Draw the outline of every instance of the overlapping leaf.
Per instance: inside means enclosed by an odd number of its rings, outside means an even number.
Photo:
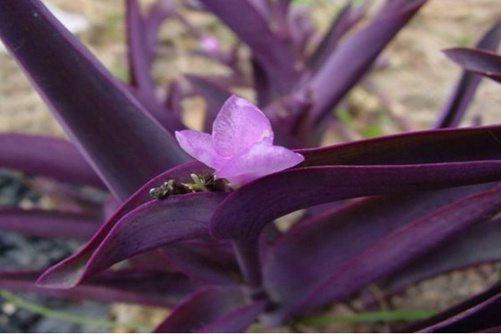
[[[484,76],[497,82],[501,83],[501,57],[493,52],[475,49],[461,48],[455,48],[444,51],[448,57],[461,66],[466,70],[479,75]]]
[[[172,314],[167,317],[165,321],[156,328],[155,332],[218,332],[244,332],[247,328],[257,317],[264,307],[264,303],[260,302],[249,303],[245,294],[240,287],[214,287],[205,289],[194,294],[178,305],[173,309]]]
[[[338,299],[347,297],[359,289],[389,273],[396,271],[433,248],[470,226],[498,213],[501,209],[501,187],[498,187],[477,193],[449,205],[391,233],[374,244],[335,268],[327,268],[319,283],[300,292],[287,301],[282,303],[283,307],[276,312],[272,317],[276,321],[281,321],[285,318],[307,312]]]
[[[14,231],[26,235],[44,237],[59,237],[80,240],[86,240],[92,236],[100,226],[100,222],[96,218],[81,214],[68,213],[59,211],[43,210],[38,209],[26,210],[15,208],[5,208],[0,210],[0,230],[5,230]]]
[[[137,253],[172,242],[202,236],[207,233],[205,224],[214,208],[219,202],[224,194],[206,193],[176,196],[163,201],[152,200],[148,193],[149,189],[160,185],[167,180],[174,179],[180,182],[188,182],[190,173],[206,173],[212,171],[198,162],[193,162],[180,166],[158,176],[146,184],[124,204],[119,209],[99,230],[88,243],[81,248],[78,252],[50,269],[41,277],[39,283],[46,286],[62,288],[71,287],[92,274],[104,270],[114,263]]]
[[[62,181],[86,185],[90,185],[102,188],[105,186],[75,147],[69,142],[58,139],[40,136],[17,134],[0,134],[0,166],[4,168],[10,168],[27,173],[55,178]]]
[[[132,78],[131,82],[132,86],[137,88],[139,92],[151,98],[155,98],[155,86],[152,78],[150,72],[153,59],[153,49],[148,46],[148,41],[145,37],[146,33],[145,22],[140,10],[139,5],[137,0],[127,0],[126,3],[127,36],[129,55],[129,60]]]
[[[374,18],[365,28],[344,41],[338,46],[333,54],[328,58],[317,72],[301,89],[307,96],[309,92],[314,92],[315,99],[312,114],[316,125],[329,114],[334,106],[341,100],[348,90],[352,88],[366,73],[380,53],[399,31],[402,27],[406,25],[424,4],[427,0],[396,0],[387,1]]]
[[[496,186],[496,184],[485,184],[472,186],[424,192],[415,192],[390,196],[379,196],[355,201],[336,208],[329,212],[316,216],[297,225],[274,243],[264,260],[264,274],[267,287],[276,300],[292,298],[308,287],[319,283],[328,271],[337,268],[342,264],[397,230],[441,208],[476,192],[483,191]],[[297,276],[298,271],[303,274]]]
[[[49,105],[76,145],[109,188],[120,198],[124,200],[150,179],[165,170],[188,160],[187,156],[178,146],[173,138],[154,121],[128,91],[113,78],[110,74],[78,40],[61,25],[39,1],[34,0],[0,1],[0,37],[13,55],[27,73],[40,93]]]
[[[189,280],[183,274],[160,271],[123,269],[104,273],[72,289],[54,289],[38,287],[34,283],[41,273],[40,271],[6,271],[0,272],[0,289],[23,292],[31,292],[43,295],[79,300],[84,299],[91,299],[106,302],[121,302],[162,307],[170,307],[200,287],[197,284]]]
[[[294,83],[297,76],[294,66],[294,60],[292,50],[290,50],[285,41],[278,36],[272,31],[265,18],[253,4],[249,0],[245,0],[237,2],[221,0],[202,0],[203,4],[223,21],[245,43],[250,46],[254,55],[266,71],[270,83],[281,93],[285,93],[289,91]]]
[[[235,284],[239,278],[237,274],[239,270],[234,257],[231,246],[228,242],[205,242],[197,240],[182,243],[178,243],[162,247],[160,250],[175,267],[192,279],[213,284]]]
[[[347,3],[340,11],[332,23],[324,37],[308,60],[309,66],[316,69],[322,64],[335,49],[344,35],[366,15],[368,1],[361,5],[356,5],[353,1]]]
[[[462,75],[460,80],[456,86],[452,95],[449,99],[434,127],[437,128],[454,127],[458,126],[466,111],[474,96],[481,79],[478,75],[465,71]],[[495,51],[497,48],[501,39],[501,22],[498,22],[489,30],[476,46],[475,48]]]
[[[152,9],[161,11],[147,22],[141,13],[137,0],[126,0],[127,36],[127,40],[129,47],[129,61],[131,73],[131,90],[146,109],[165,129],[170,131],[181,130],[185,128],[181,123],[178,117],[161,105],[156,96],[156,86],[150,73],[153,60],[153,55],[154,47],[148,44],[155,42],[150,41],[148,37],[152,28],[154,33],[158,27],[151,27],[146,24],[160,24],[166,14],[162,9],[162,2],[157,3]]]
[[[498,169],[501,162],[501,141],[501,126],[456,130],[439,130],[391,136],[317,149],[301,151],[307,159],[299,167],[265,177],[247,185],[230,195],[218,208],[211,224],[211,230],[214,236],[236,238],[255,238],[264,226],[276,218],[296,210],[318,204],[354,197],[452,187],[501,180],[501,175]]]
[[[387,294],[397,293],[406,287],[425,279],[447,272],[477,265],[483,263],[495,262],[501,258],[501,246],[499,242],[501,238],[501,222],[497,221],[487,222],[464,231],[463,233],[434,251],[413,262],[408,266],[389,278],[382,286]]]

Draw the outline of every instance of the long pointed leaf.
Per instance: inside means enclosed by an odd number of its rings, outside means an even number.
[[[501,137],[501,125],[456,129],[445,129],[414,132],[387,136],[366,140],[350,142],[323,148],[303,150],[298,151],[307,158],[300,166],[341,165],[386,165],[434,163],[456,161],[465,161],[495,159],[500,159]]]
[[[168,260],[174,264],[176,268],[192,279],[215,284],[235,284],[236,280],[235,273],[238,272],[238,268],[235,257],[231,251],[232,250],[228,242],[204,242],[197,240],[192,242],[187,242],[174,244],[162,247],[161,252],[167,256]]]
[[[0,134],[0,166],[17,170],[32,174],[52,177],[65,182],[90,185],[102,188],[103,184],[96,174],[77,150],[70,142],[58,139],[40,136],[17,134]]]
[[[436,189],[495,181],[500,180],[495,170],[501,156],[501,126],[492,126],[466,129],[445,129],[390,136],[322,148],[299,151],[307,158],[302,164],[295,168],[259,179],[230,194],[218,209],[211,224],[211,230],[214,235],[222,237],[255,239],[263,227],[274,219],[295,210],[318,204],[354,197],[420,190]],[[295,195],[285,200],[277,195],[277,189],[281,189],[281,193]],[[491,176],[473,180],[485,172]],[[486,160],[499,160],[492,163]],[[489,170],[490,163],[493,168]]]
[[[482,50],[463,48],[454,48],[452,49],[445,50],[445,53],[448,57],[466,70],[479,75],[484,76],[501,84],[501,56],[491,52]]]
[[[149,45],[149,33],[153,33],[147,30],[157,27],[147,27],[145,18],[142,15],[137,0],[126,0],[126,20],[128,51],[129,62],[131,71],[131,80],[132,90],[137,98],[151,115],[170,132],[185,129],[179,119],[173,113],[162,106],[156,96],[156,86],[150,73],[153,59],[154,47]],[[155,15],[153,22],[147,22],[150,24],[158,24],[164,19],[163,14],[158,12],[159,16]],[[162,4],[160,1],[151,9],[163,12]],[[159,18],[160,22],[156,22]]]
[[[72,289],[53,289],[35,286],[35,282],[41,271],[0,271],[0,289],[23,292],[32,292],[43,295],[73,299],[77,300],[88,299],[106,302],[123,302],[153,306],[170,307],[178,302],[186,296],[196,290],[199,286],[190,281],[183,274],[144,270],[139,271],[126,269],[117,271],[108,271]]]
[[[392,233],[335,269],[329,270],[319,284],[312,288],[308,288],[306,293],[297,299],[286,302],[283,309],[279,310],[274,316],[281,320],[290,316],[302,314],[341,298],[345,298],[359,289],[391,272],[396,271],[439,244],[447,240],[466,228],[493,216],[501,210],[501,186],[490,190],[472,195],[437,211]],[[416,240],[421,240],[417,244]]]
[[[172,314],[167,317],[165,321],[156,328],[154,332],[236,332],[244,332],[251,323],[256,319],[258,315],[264,308],[264,304],[260,302],[248,303],[246,296],[239,287],[216,287],[203,290],[189,297],[183,302],[173,309]]]
[[[131,70],[131,84],[135,87],[142,93],[150,98],[155,98],[155,86],[152,78],[150,74],[151,67],[151,63],[153,59],[152,49],[148,48],[146,34],[145,21],[141,13],[138,2],[137,0],[126,0],[126,21],[129,63]]]
[[[390,0],[380,9],[379,13],[367,27],[352,36],[337,47],[335,51],[318,71],[300,90],[314,94],[314,105],[312,111],[312,115],[316,123],[321,122],[331,111],[334,106],[343,98],[347,91],[353,87],[369,69],[379,54],[400,30],[417,12],[425,4],[426,0]],[[333,78],[342,78],[342,80],[333,80]]]
[[[89,241],[76,253],[62,262],[51,268],[44,274],[47,280],[56,281],[62,277],[63,281],[67,275],[70,281],[79,280],[73,276],[80,274],[76,271],[82,270],[88,260],[109,234],[121,220],[127,214],[143,204],[152,200],[149,194],[149,189],[160,185],[170,179],[174,179],[180,182],[189,182],[189,173],[195,173],[204,174],[213,171],[198,162],[190,162],[161,174],[147,183],[132,196],[118,209]]]
[[[199,76],[191,75],[185,75],[186,78],[195,89],[205,98],[207,105],[205,112],[203,131],[210,133],[212,132],[212,125],[216,117],[225,101],[232,95],[232,93],[214,81]]]
[[[348,2],[340,11],[328,29],[327,32],[308,60],[308,65],[314,69],[317,69],[328,57],[335,49],[344,35],[366,15],[368,1],[359,6],[356,5],[352,2]]]
[[[61,25],[38,0],[22,0],[18,1],[0,1],[0,36],[12,54],[25,70],[40,93],[49,105],[73,141],[110,189],[123,201],[151,178],[165,170],[188,160],[187,156],[178,146],[172,136],[153,120],[133,97],[94,57],[78,40]]]
[[[275,300],[294,298],[293,294],[299,294],[308,287],[319,283],[325,276],[327,270],[333,270],[392,233],[464,197],[493,188],[496,184],[479,185],[434,191],[409,193],[396,196],[379,196],[353,201],[296,225],[274,243],[264,259],[264,279],[268,290],[272,291]],[[296,275],[299,271],[303,275]]]
[[[442,111],[441,116],[434,126],[436,128],[454,127],[458,126],[473,98],[481,79],[479,76],[465,70],[456,86],[452,95]],[[501,20],[489,30],[477,45],[476,48],[494,51],[496,50],[501,39]]]
[[[14,231],[26,235],[44,237],[58,237],[75,239],[80,240],[86,240],[94,234],[100,226],[100,222],[93,217],[89,217],[81,214],[68,213],[57,211],[42,210],[38,209],[26,210],[15,208],[5,208],[0,210],[0,230],[5,230]]]
[[[455,187],[501,180],[501,161],[491,162],[476,162],[389,166],[342,166],[297,168],[268,176],[249,184],[230,194],[216,210],[210,226],[212,235],[219,238],[255,239],[268,223],[288,213],[311,206],[339,200],[363,196],[393,194],[414,191]]]
[[[414,262],[406,268],[391,276],[390,279],[384,282],[383,287],[386,294],[391,294],[401,291],[412,284],[420,281],[449,271],[461,269],[484,263],[498,261],[501,257],[501,246],[499,242],[501,239],[501,223],[498,219],[497,221],[487,222],[469,229],[440,248]]]
[[[73,258],[69,258],[49,270],[39,279],[38,284],[48,287],[59,288],[70,288],[85,279],[108,268],[112,265],[136,254],[175,242],[208,236],[207,224],[215,207],[221,200],[224,194],[208,193],[198,193],[178,196],[161,201],[157,200],[147,202],[124,216],[105,237],[92,254],[88,251],[75,262]]]
[[[280,93],[284,93],[288,92],[294,83],[297,75],[294,66],[294,60],[292,50],[289,49],[284,40],[280,39],[270,28],[267,21],[249,0],[234,1],[216,0],[202,0],[201,3],[215,14],[244,42],[249,45],[256,58],[262,65],[266,71],[272,84],[277,88]]]

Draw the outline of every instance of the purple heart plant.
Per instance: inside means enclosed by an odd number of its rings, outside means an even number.
[[[289,0],[202,0],[181,2],[182,11],[168,0],[157,0],[146,15],[141,13],[137,0],[125,0],[131,81],[120,82],[71,34],[49,12],[39,0],[0,0],[0,38],[31,80],[65,130],[70,140],[18,134],[0,134],[0,166],[45,178],[59,192],[58,209],[27,210],[14,206],[0,209],[0,228],[41,237],[64,237],[85,242],[76,253],[49,268],[0,272],[0,288],[73,298],[152,305],[172,309],[169,315],[155,330],[161,332],[239,332],[256,323],[271,327],[301,323],[307,316],[359,294],[366,296],[362,310],[373,311],[377,305],[367,292],[374,283],[388,299],[416,282],[448,271],[501,259],[501,151],[501,125],[458,127],[483,75],[501,83],[501,57],[493,53],[501,37],[500,22],[487,32],[475,49],[451,49],[446,54],[466,69],[433,128],[319,147],[321,140],[332,124],[344,125],[332,111],[343,102],[348,92],[368,75],[385,47],[425,4],[426,0],[386,0],[373,15],[368,13],[370,2],[352,1],[342,8],[320,40],[306,12]],[[185,76],[189,89],[175,80],[169,85],[166,99],[161,99],[151,73],[159,28],[165,20],[179,21],[201,43],[197,53],[227,68],[227,76]],[[408,328],[426,331],[496,331],[500,327],[501,285],[496,285],[484,293]],[[224,52],[219,41],[181,15],[188,9],[212,13],[236,35],[239,42]],[[180,101],[196,94],[207,100],[202,132],[186,129]],[[105,200],[97,201],[68,184],[97,188],[108,194]],[[254,89],[257,107],[233,94],[240,87]],[[287,228],[280,227],[275,220],[292,212],[298,212]],[[240,59],[243,44],[250,50],[249,58]]]

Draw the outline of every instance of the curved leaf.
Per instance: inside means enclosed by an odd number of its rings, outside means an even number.
[[[197,289],[198,285],[187,279],[184,275],[177,273],[170,273],[163,271],[141,270],[141,271],[127,269],[123,270],[108,271],[72,289],[53,289],[35,286],[35,282],[41,271],[0,271],[0,289],[23,292],[31,292],[43,295],[80,300],[88,299],[112,303],[121,302],[162,307],[171,307]]]
[[[89,242],[88,242],[76,253],[62,262],[51,268],[41,277],[41,283],[45,281],[52,282],[51,285],[70,286],[77,283],[80,278],[81,272],[93,254],[100,246],[110,233],[122,220],[126,215],[140,206],[151,201],[149,194],[149,189],[159,186],[164,182],[170,179],[174,179],[180,182],[189,182],[190,178],[188,174],[193,173],[205,174],[204,173],[212,172],[212,170],[198,162],[190,162],[161,174],[147,183],[122,205],[99,230]]]
[[[46,287],[61,288],[68,288],[77,284],[81,281],[106,269],[118,262],[139,253],[175,242],[208,236],[207,225],[214,209],[224,197],[224,194],[214,193],[196,193],[184,195],[174,196],[166,200],[153,200],[142,205],[122,217],[105,237],[92,254],[80,258],[78,262],[68,266],[68,259],[50,269],[39,278],[38,284]]]
[[[152,49],[147,46],[149,41],[145,38],[146,32],[145,21],[141,13],[138,2],[137,0],[126,0],[126,20],[127,36],[129,63],[131,71],[131,85],[137,88],[142,93],[150,98],[155,98],[155,87],[152,76],[150,75],[151,65],[153,58]]]
[[[361,199],[349,202],[328,212],[309,219],[294,226],[273,244],[263,260],[263,268],[265,285],[277,301],[290,299],[312,286],[319,283],[325,276],[327,271],[335,269],[392,233],[436,211],[445,206],[475,193],[493,188],[497,184],[484,184],[472,186],[424,192],[415,192],[390,196],[380,196]],[[297,276],[298,271],[303,274]]]
[[[323,38],[316,47],[313,53],[308,60],[308,65],[314,69],[316,69],[328,59],[328,56],[335,50],[341,39],[352,27],[363,19],[367,11],[369,2],[365,2],[361,5],[357,5],[352,1],[346,4],[339,12],[331,24]]]
[[[285,93],[289,91],[294,83],[297,76],[294,66],[295,62],[292,51],[285,42],[272,31],[268,23],[255,6],[248,0],[237,1],[239,2],[220,0],[202,0],[203,5],[220,18],[238,37],[250,47],[257,60],[260,62],[267,73],[270,81],[280,93]]]
[[[333,54],[328,58],[317,72],[300,90],[305,92],[305,97],[312,94],[315,98],[313,102],[312,116],[316,125],[331,113],[332,109],[369,69],[376,58],[386,46],[400,30],[417,12],[425,4],[426,0],[393,0],[385,3],[371,23],[338,46]],[[343,78],[334,82],[332,78]]]
[[[456,86],[452,95],[443,109],[440,117],[433,127],[437,128],[454,127],[458,126],[473,98],[480,82],[480,77],[465,70]],[[498,48],[499,43],[501,39],[501,20],[489,30],[477,45],[476,48],[494,51]]]
[[[264,177],[245,186],[230,194],[217,209],[210,224],[211,234],[218,238],[231,238],[253,240],[257,238],[263,227],[275,219],[294,211],[315,205],[345,199],[364,196],[392,194],[421,190],[440,189],[501,180],[501,161],[472,161],[474,162],[380,166],[332,166],[296,168]]]
[[[380,137],[372,139],[351,142],[322,148],[301,150],[296,151],[305,156],[305,160],[300,166],[343,165],[388,165],[417,164],[482,160],[501,159],[501,125],[454,129],[445,129],[421,131]]]
[[[76,145],[101,178],[117,197],[124,200],[150,179],[165,170],[190,159],[179,147],[171,135],[152,119],[133,96],[109,73],[81,43],[58,22],[39,0],[21,0],[19,1],[0,1],[0,36],[12,54],[21,65]]]
[[[448,57],[466,70],[479,75],[484,76],[497,82],[501,83],[501,56],[497,55],[496,53],[482,50],[465,48],[454,48],[443,51]]]
[[[393,294],[419,281],[447,272],[481,264],[496,261],[501,258],[501,246],[499,242],[501,239],[501,221],[496,220],[491,222],[487,222],[469,229],[451,241],[430,253],[415,261],[410,265],[389,278],[383,284],[384,291],[388,294]]]
[[[154,54],[154,40],[150,41],[152,33],[157,33],[158,27],[148,26],[151,24],[160,24],[169,14],[164,12],[166,6],[161,2],[157,2],[150,10],[160,11],[146,21],[142,15],[137,0],[126,0],[126,24],[129,65],[131,72],[131,89],[137,98],[151,115],[170,132],[185,129],[180,120],[173,113],[162,106],[156,96],[156,86],[150,73]]]
[[[175,307],[170,315],[155,330],[155,332],[167,333],[168,332],[232,332],[236,333],[245,331],[249,325],[253,322],[264,308],[264,303],[260,302],[249,303],[245,294],[240,287],[213,287],[197,292]]]
[[[231,245],[227,242],[206,242],[199,240],[185,242],[174,244],[162,247],[160,251],[177,269],[185,274],[191,279],[214,284],[235,284],[238,280],[238,273],[239,269],[232,251]]]
[[[5,230],[14,231],[26,235],[44,237],[60,237],[81,240],[86,240],[94,234],[100,226],[100,222],[94,217],[90,217],[82,214],[69,213],[58,211],[53,211],[36,209],[26,210],[15,208],[5,208],[0,210],[0,229]]]
[[[433,248],[447,240],[466,228],[476,223],[484,221],[498,213],[501,209],[501,185],[493,189],[475,194],[456,202],[437,211],[390,234],[336,268],[327,269],[320,283],[296,295],[283,303],[276,313],[271,315],[271,319],[278,322],[293,315],[300,315],[338,299],[347,297],[369,283],[401,268]]]
[[[175,5],[172,1],[168,0],[157,0],[150,8],[148,13],[145,19],[145,37],[147,42],[147,46],[150,50],[152,55],[157,41],[158,33],[163,22],[167,19],[176,14],[176,10]]]
[[[74,145],[67,141],[59,139],[40,136],[19,134],[0,134],[0,164],[2,167],[15,169],[23,172],[55,178],[61,181],[95,186],[100,188],[104,187],[103,183],[74,146]]]
[[[192,86],[205,98],[207,105],[205,112],[203,131],[208,133],[212,133],[212,125],[216,117],[225,101],[233,94],[213,80],[198,76],[194,75],[185,75],[185,77]]]

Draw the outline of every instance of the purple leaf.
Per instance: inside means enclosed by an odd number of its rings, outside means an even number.
[[[328,58],[338,45],[342,37],[355,25],[363,19],[367,11],[369,2],[366,2],[359,6],[355,5],[351,2],[348,2],[339,12],[328,29],[327,32],[308,60],[308,66],[316,69],[328,59]]]
[[[264,308],[264,304],[261,302],[249,303],[244,292],[238,287],[212,287],[198,292],[192,295],[173,309],[171,314],[155,329],[155,332],[236,332],[244,332],[247,328],[257,317]]]
[[[475,49],[461,48],[452,48],[444,51],[447,56],[467,71],[489,78],[497,82],[501,83],[501,57],[493,52]]]
[[[267,21],[249,0],[242,0],[237,2],[221,0],[201,0],[205,7],[207,8],[220,18],[243,42],[249,45],[254,55],[266,71],[270,80],[279,93],[285,93],[289,91],[294,83],[297,76],[294,66],[294,62],[293,54],[286,42],[278,37],[270,28]]]
[[[443,207],[472,194],[493,188],[497,184],[483,184],[479,185],[434,191],[402,194],[394,196],[379,196],[352,201],[309,219],[300,222],[294,226],[274,243],[263,261],[265,279],[268,290],[273,291],[276,300],[295,298],[292,295],[299,294],[309,286],[313,286],[324,278],[327,268],[337,268],[342,264],[397,230]],[[297,271],[304,274],[296,275]]]
[[[41,276],[37,283],[42,286],[56,288],[69,288],[90,277],[108,268],[119,261],[124,260],[136,254],[175,242],[208,236],[207,225],[214,209],[223,198],[225,194],[213,193],[196,193],[184,195],[174,196],[165,200],[156,200],[148,202],[142,205],[123,216],[95,249],[92,253],[84,250],[80,252],[78,257],[73,256],[53,267]],[[103,234],[101,229],[96,235]]]
[[[393,294],[419,281],[447,272],[481,264],[482,263],[493,262],[499,260],[501,252],[501,246],[499,242],[501,238],[501,222],[498,220],[487,222],[469,229],[457,237],[435,250],[416,260],[410,265],[397,273],[384,282],[383,287],[386,294]]]
[[[54,289],[38,287],[34,283],[41,272],[37,271],[0,271],[0,289],[23,292],[33,292],[38,294],[77,300],[89,299],[106,302],[121,302],[138,304],[161,307],[171,307],[199,287],[181,274],[147,270],[128,270],[108,271],[72,289]]]
[[[359,289],[389,273],[394,272],[466,228],[495,215],[501,210],[501,186],[487,191],[477,193],[447,206],[395,231],[339,266],[327,269],[320,282],[313,287],[309,288],[283,303],[283,307],[270,317],[275,321],[280,322],[291,316],[305,313],[336,300],[347,297]],[[421,240],[417,244],[416,240]]]
[[[82,156],[70,142],[53,138],[39,136],[18,134],[0,134],[0,166],[6,168],[12,168],[27,173],[46,176],[54,178],[64,182],[69,182],[87,185],[103,188],[103,184],[96,174]]]
[[[306,159],[299,167],[264,177],[241,188],[228,196],[218,209],[211,224],[212,234],[221,237],[255,239],[265,225],[274,219],[295,210],[318,204],[354,197],[409,191],[444,188],[500,180],[495,175],[494,170],[489,171],[488,165],[497,163],[484,160],[501,159],[501,126],[492,126],[467,129],[446,129],[389,136],[316,149],[300,150]],[[281,193],[296,194],[285,201],[276,195],[276,189],[280,189]],[[487,174],[493,172],[488,178],[473,180],[483,172]],[[449,167],[457,179],[450,178],[453,174],[446,175]],[[238,224],[229,223],[238,220]],[[478,168],[479,173],[473,172]]]
[[[351,198],[375,195],[387,195],[412,191],[447,188],[501,180],[501,161],[472,161],[474,162],[381,166],[331,166],[296,168],[264,177],[241,188],[227,196],[215,212],[210,225],[211,234],[217,238],[230,238],[254,240],[265,226],[275,219],[293,211],[324,203]],[[284,194],[295,194],[290,196]]]
[[[487,332],[496,332],[491,330],[501,326],[501,321],[499,315],[499,311],[501,307],[501,285],[497,284],[486,291],[469,299],[464,302],[429,319],[408,328],[404,332],[417,331],[426,333],[445,332],[452,333]]]
[[[170,111],[162,107],[156,97],[156,88],[152,77],[150,73],[154,49],[148,45],[148,33],[145,20],[142,16],[140,10],[139,5],[137,0],[126,0],[127,35],[129,61],[131,72],[131,79],[132,90],[137,98],[152,116],[169,131],[180,130],[185,128],[177,117]],[[164,9],[158,4],[151,9],[153,10]]]
[[[198,240],[194,240],[170,245],[162,247],[160,250],[175,267],[190,278],[198,281],[216,284],[235,284],[237,281],[235,274],[239,269],[229,243],[227,242],[217,242],[213,241],[205,242]]]
[[[151,202],[151,198],[149,194],[150,189],[159,185],[167,180],[172,179],[182,182],[187,182],[190,180],[189,173],[203,174],[213,172],[209,169],[198,162],[190,162],[168,171],[151,180],[140,189],[111,216],[106,223],[102,225],[98,232],[76,253],[62,262],[51,268],[40,278],[54,283],[55,285],[58,281],[61,285],[71,285],[80,279],[81,272],[93,254],[107,237],[122,220],[125,216],[138,207],[146,203]],[[63,281],[70,281],[65,283]]]
[[[236,185],[244,184],[263,176],[274,173],[298,164],[303,160],[302,156],[283,147],[273,145],[273,133],[270,122],[266,117],[257,107],[238,97],[232,96],[224,104],[214,122],[212,136],[206,133],[190,130],[176,132],[176,137],[182,148],[189,154],[198,160],[215,169],[215,175],[220,178],[225,178]]]
[[[272,84],[270,78],[268,78],[267,74],[262,65],[257,61],[255,57],[253,57],[250,59],[252,67],[252,77],[253,87],[256,93],[257,105],[260,106],[265,106],[272,103],[274,96]]]
[[[81,240],[86,240],[94,234],[98,230],[100,223],[95,217],[91,217],[81,214],[68,213],[64,212],[35,209],[26,210],[15,208],[4,208],[0,210],[0,229],[18,232],[26,235],[44,237],[60,237]]]
[[[145,23],[137,0],[126,0],[126,21],[129,62],[132,76],[131,85],[137,88],[140,93],[150,98],[155,98],[155,86],[152,78],[150,74],[151,64],[153,57],[152,49],[147,46],[148,41],[145,37]]]
[[[90,189],[82,189],[69,184],[62,183],[51,179],[37,176],[32,178],[29,185],[34,191],[48,198],[56,206],[58,210],[68,212],[87,215],[90,217],[94,217],[100,224],[102,220],[105,202],[105,197],[112,198],[114,197],[112,195],[103,193],[103,192]]]
[[[95,58],[78,40],[61,25],[39,1],[31,0],[21,1],[0,1],[0,36],[7,47],[30,77],[37,89],[51,108],[73,141],[102,179],[118,198],[124,200],[150,179],[165,170],[181,163],[188,159],[169,134],[147,114],[138,102]]]
[[[367,140],[356,141],[317,149],[299,150],[298,152],[304,155],[306,159],[300,166],[343,165],[384,165],[415,164],[496,159],[500,159],[501,137],[501,125],[469,128],[432,130],[385,136]]]
[[[312,113],[315,124],[320,122],[331,113],[332,109],[361,78],[368,70],[381,52],[406,23],[407,24],[427,0],[395,0],[386,2],[377,15],[367,27],[352,36],[337,47],[335,51],[311,79],[299,89],[307,96],[309,91],[314,97]],[[333,78],[341,78],[334,81]]]
[[[149,50],[152,56],[157,42],[158,33],[163,22],[167,19],[175,15],[176,11],[175,5],[172,1],[168,0],[158,0],[151,6],[146,19],[145,17],[144,25],[145,33],[146,45]]]
[[[475,74],[464,71],[459,82],[456,86],[452,95],[442,111],[440,117],[433,128],[457,127],[471,102],[475,94],[481,78]],[[476,46],[479,49],[495,51],[497,48],[501,39],[501,22],[499,22],[490,29]]]

